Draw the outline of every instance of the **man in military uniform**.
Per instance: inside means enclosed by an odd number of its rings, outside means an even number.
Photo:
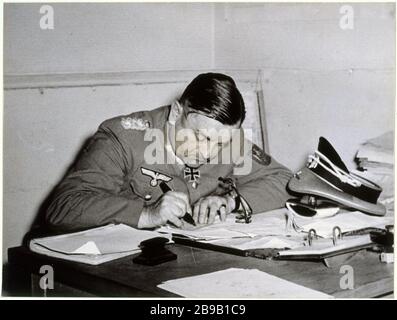
[[[151,228],[170,223],[182,228],[185,222],[181,219],[186,213],[191,215],[196,223],[202,224],[213,223],[217,216],[224,221],[227,214],[238,209],[235,195],[220,185],[219,177],[232,179],[238,192],[254,213],[275,209],[283,206],[288,197],[286,186],[293,173],[281,165],[255,145],[243,139],[244,146],[252,146],[241,162],[232,160],[228,163],[212,163],[214,159],[226,148],[230,147],[234,138],[233,132],[242,131],[241,125],[245,117],[245,106],[241,95],[232,78],[222,74],[209,73],[199,75],[187,87],[181,97],[170,106],[114,118],[103,122],[77,161],[74,167],[56,189],[46,213],[46,220],[49,226],[64,230],[72,230],[92,227],[113,223],[122,223],[140,228]],[[162,158],[168,161],[153,161],[153,135],[151,131],[164,133],[162,148],[157,148],[154,158]],[[248,159],[252,161],[249,172],[243,175],[238,175],[235,169],[241,166]],[[226,133],[220,142],[215,133],[222,130]],[[185,132],[184,141],[176,139],[180,132]],[[167,190],[163,190],[166,183]]]

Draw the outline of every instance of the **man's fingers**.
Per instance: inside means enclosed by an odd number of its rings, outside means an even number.
[[[166,205],[170,207],[170,208],[174,208],[174,215],[181,217],[185,215],[186,211],[186,205],[182,200],[174,198],[172,202],[172,203]]]
[[[179,192],[172,192],[172,196],[179,199],[184,202],[186,207],[185,212],[189,212],[187,213],[192,214],[192,211],[189,198],[185,193]]]
[[[198,223],[200,208],[200,201],[198,202],[194,205],[193,212],[193,218],[196,223]]]
[[[220,208],[221,206],[225,206],[227,208],[228,203],[226,199],[222,197],[219,197],[220,202],[219,207]]]
[[[167,220],[173,224],[177,227],[179,228],[182,227],[183,224],[181,220],[176,216],[171,213],[167,215]]]
[[[228,202],[226,198],[220,197],[211,196],[202,198],[194,204],[193,208],[191,208],[188,197],[186,194],[179,192],[171,192],[168,194],[167,192],[168,198],[165,205],[166,210],[173,214],[176,219],[183,217],[187,213],[192,215],[193,219],[196,223],[203,224],[210,224],[214,223],[217,214],[219,213],[221,221],[225,221],[228,209]],[[174,218],[175,223],[171,222],[180,227],[181,223],[176,223]]]
[[[189,199],[188,195],[182,192],[172,192],[172,193],[175,197],[179,198],[184,201],[188,203],[189,203]]]
[[[208,219],[208,224],[212,224],[215,220],[215,218],[218,212],[219,206],[215,202],[210,205],[210,209]]]
[[[231,196],[227,196],[225,199],[227,205],[226,206],[226,213],[228,214],[232,212],[232,211],[235,207],[235,201]]]
[[[220,209],[219,210],[220,217],[221,221],[225,221],[226,219],[226,215],[227,215],[226,211],[226,207],[225,205],[221,205]]]
[[[208,201],[204,200],[200,203],[199,208],[199,223],[201,224],[205,224],[207,219]]]

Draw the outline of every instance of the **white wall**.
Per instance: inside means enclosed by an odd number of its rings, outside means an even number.
[[[262,69],[270,150],[276,158],[294,170],[298,169],[306,159],[307,154],[315,150],[319,135],[327,136],[350,165],[359,142],[394,128],[394,105],[395,17],[394,4],[352,4],[355,14],[355,26],[353,30],[341,30],[337,24],[340,17],[338,4],[197,4],[55,4],[55,30],[42,31],[38,26],[39,6],[35,4],[6,4],[4,27],[4,68],[6,75],[21,74],[87,73],[152,70]],[[128,113],[138,109],[155,107],[176,95],[174,84],[160,86],[155,90],[140,86],[91,87],[47,89],[41,94],[39,90],[7,90],[5,94],[4,117],[4,248],[18,245],[34,217],[39,205],[63,173],[59,166],[66,167],[83,141],[103,119],[122,113]],[[37,175],[47,178],[38,181]],[[35,159],[26,158],[26,152]]]
[[[54,30],[41,30],[39,26],[40,16],[40,4],[5,4],[4,43],[4,73],[20,74],[29,73],[113,72],[118,71],[198,69],[211,67],[212,51],[212,4],[146,4],[140,3],[120,4],[73,4],[50,4],[54,9]]]
[[[221,4],[216,7],[215,29],[216,43],[216,65],[221,68],[232,65],[249,68],[254,67],[291,69],[302,70],[338,70],[346,68],[357,68],[374,69],[393,68],[395,63],[394,54],[395,32],[394,28],[395,14],[395,5],[391,3],[361,3],[351,4],[354,14],[354,30],[344,30],[340,28],[339,21],[342,16],[339,12],[342,5],[337,3],[312,4],[286,3],[256,3],[254,4]]]
[[[263,68],[264,72],[264,83],[266,110],[270,148],[271,153],[293,170],[298,170],[309,152],[313,152],[317,145],[319,135],[327,137],[349,165],[353,165],[353,159],[359,143],[385,132],[394,129],[395,69],[395,7],[394,3],[382,4],[352,4],[354,12],[354,30],[342,30],[339,26],[341,4],[243,4],[224,4],[216,7],[215,31],[216,30],[215,63],[217,67]]]

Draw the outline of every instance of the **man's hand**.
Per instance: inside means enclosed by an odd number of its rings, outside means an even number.
[[[194,204],[193,213],[193,218],[196,223],[203,224],[212,224],[214,221],[217,214],[219,213],[221,221],[226,221],[226,215],[230,213],[235,207],[235,202],[233,198],[227,195],[225,196],[210,196],[204,197],[199,200]]]
[[[185,193],[170,191],[168,191],[155,203],[147,207],[142,211],[138,224],[138,228],[151,228],[163,225],[169,222],[180,228],[183,224],[180,219],[187,213],[192,214],[190,203],[188,197]]]

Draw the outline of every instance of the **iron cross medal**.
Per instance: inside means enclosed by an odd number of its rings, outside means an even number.
[[[200,170],[196,168],[188,167],[190,166],[185,166],[184,171],[184,178],[188,178],[188,181],[192,184],[192,188],[196,189],[198,187],[200,175]]]

